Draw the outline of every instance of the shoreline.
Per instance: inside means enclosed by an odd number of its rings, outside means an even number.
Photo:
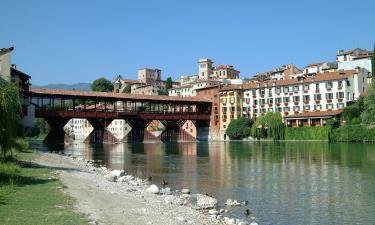
[[[226,224],[247,225],[245,224],[257,225],[255,217],[249,217],[249,221],[240,220],[235,218],[231,218],[225,215],[227,210],[217,208],[217,199],[205,195],[192,193],[187,189],[172,191],[169,187],[161,188],[149,182],[136,177],[119,170],[112,170],[102,166],[98,167],[90,160],[87,161],[82,158],[69,155],[65,155],[49,153],[40,153],[40,156],[34,160],[37,163],[53,170],[59,177],[66,188],[63,191],[76,200],[75,207],[79,212],[83,213],[89,217],[93,224],[158,224],[162,225],[169,224],[173,225],[178,224]],[[232,199],[233,203],[232,207],[237,207],[241,204]]]

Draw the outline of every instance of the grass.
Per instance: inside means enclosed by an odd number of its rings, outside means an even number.
[[[35,225],[42,224],[54,225],[75,224],[88,224],[89,220],[84,215],[74,212],[73,205],[73,200],[68,197],[62,190],[63,186],[56,175],[50,169],[44,168],[30,162],[30,160],[39,154],[35,152],[20,151],[13,155],[13,157],[9,157],[0,162],[0,224],[12,224],[16,225],[31,224]]]

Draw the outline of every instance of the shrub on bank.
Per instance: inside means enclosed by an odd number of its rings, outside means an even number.
[[[331,130],[330,141],[335,142],[375,142],[375,127],[371,128],[368,127],[360,124],[357,124],[353,125],[341,125],[339,128]]]
[[[250,136],[251,130],[252,120],[251,120],[248,118],[243,117],[235,120],[232,120],[228,126],[227,130],[226,131],[226,135],[231,139],[236,140],[244,138]]]
[[[285,130],[285,140],[328,140],[329,138],[329,133],[330,129],[328,125],[324,127],[286,127]]]

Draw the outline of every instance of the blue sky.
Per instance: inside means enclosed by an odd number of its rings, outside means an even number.
[[[179,0],[137,0],[109,1],[89,0],[76,1],[66,0],[62,1],[42,0],[0,0],[2,22],[0,33],[0,47],[15,46],[13,61],[19,69],[31,75],[33,84],[89,82],[101,76],[111,79],[118,74],[134,79],[139,68],[152,67],[161,68],[163,77],[171,76],[176,78],[182,74],[197,74],[197,59],[208,56],[217,64],[230,64],[241,70],[241,77],[249,77],[257,72],[265,71],[291,62],[300,68],[312,62],[333,61],[337,50],[358,47],[372,49],[375,38],[375,1],[369,0],[356,1],[342,0],[236,0],[229,1],[217,0]]]

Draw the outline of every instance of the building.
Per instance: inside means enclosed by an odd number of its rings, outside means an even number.
[[[204,59],[199,59],[198,63],[199,65],[199,73],[198,78],[201,80],[208,80],[213,73],[213,61],[207,58],[202,58]]]
[[[156,83],[161,82],[161,70],[159,69],[155,69],[146,68],[138,70],[138,80],[143,83],[148,84],[152,84]]]
[[[268,112],[278,112],[291,121],[295,115],[308,117],[313,112],[324,112],[339,111],[355,100],[368,89],[369,85],[368,77],[370,76],[369,72],[365,69],[361,68],[355,70],[351,70],[319,73],[313,76],[303,77],[299,79],[279,80],[270,80],[262,82],[254,82],[241,85],[228,85],[219,90],[220,96],[220,112],[221,110],[220,127],[221,133],[224,133],[231,120],[242,117],[255,118]],[[324,113],[318,113],[314,116],[319,116],[323,117],[322,124],[325,120]],[[308,125],[322,125],[314,122]],[[297,125],[295,121],[292,125]]]
[[[368,70],[370,72],[372,72],[372,65],[371,58],[373,54],[373,52],[357,48],[349,51],[346,51],[342,50],[338,51],[336,58],[337,58],[338,65],[338,69],[341,70],[351,70],[356,68],[357,67],[364,68]]]
[[[213,80],[212,79],[208,80],[197,80],[181,86],[174,87],[169,90],[169,96],[181,96],[185,97],[190,96],[196,96],[197,94],[197,90],[203,88],[214,86],[215,86],[222,83],[221,82],[217,80]]]
[[[210,126],[209,135],[209,139],[212,140],[220,140],[221,135],[220,134],[220,101],[219,90],[221,87],[221,85],[213,85],[215,86],[210,86],[202,88],[196,90],[196,96],[202,97],[203,98],[210,99],[212,102],[212,108]]]
[[[253,81],[258,81],[277,80],[287,80],[292,79],[293,76],[297,74],[301,74],[304,72],[292,64],[287,64],[289,65],[284,65],[280,67],[278,67],[272,70],[265,72],[261,73],[257,73],[252,80]]]

